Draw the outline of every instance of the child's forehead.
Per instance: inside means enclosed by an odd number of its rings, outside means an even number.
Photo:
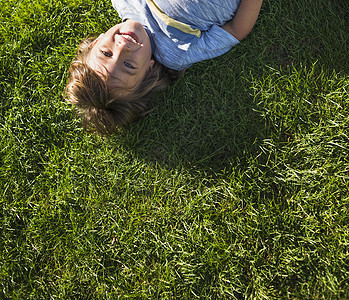
[[[89,64],[89,67],[95,71],[106,83],[109,89],[124,94],[127,92],[129,93],[133,91],[136,87],[137,83],[133,82],[133,81],[122,78],[108,72],[108,71],[102,63],[98,63],[92,60]]]
[[[137,85],[137,83],[133,81],[129,80],[126,80],[112,74],[107,74],[106,81],[108,88],[110,88],[116,90],[125,90],[132,91],[136,89]]]
[[[113,95],[119,98],[125,98],[129,96],[134,93],[135,89],[136,91],[137,83],[135,86],[134,82],[126,82],[122,80],[121,79],[111,75],[107,79],[106,83],[108,87],[108,88]]]

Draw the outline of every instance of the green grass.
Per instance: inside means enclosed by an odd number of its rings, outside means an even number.
[[[109,1],[0,0],[0,256],[0,299],[125,299],[349,299],[349,118],[348,1],[313,0],[292,2],[287,0],[265,1],[256,27],[247,39],[224,56],[195,65],[177,82],[153,101],[154,111],[119,135],[104,139],[84,133],[73,108],[64,102],[62,95],[67,77],[66,71],[80,39],[92,32],[102,32],[119,20]]]

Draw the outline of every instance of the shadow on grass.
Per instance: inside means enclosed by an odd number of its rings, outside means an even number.
[[[261,140],[265,138],[264,122],[254,109],[253,97],[250,83],[229,64],[225,64],[230,57],[226,56],[213,62],[204,62],[194,67],[189,71],[173,86],[159,97],[154,110],[139,123],[132,127],[125,133],[125,144],[135,155],[155,163],[172,168],[183,167],[194,172],[201,170],[207,172],[217,172],[230,169],[232,165],[245,165],[246,159],[257,156],[260,152],[259,145]]]

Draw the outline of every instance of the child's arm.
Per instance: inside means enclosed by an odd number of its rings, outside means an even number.
[[[238,9],[233,19],[227,22],[222,28],[227,31],[240,41],[246,37],[251,31],[256,21],[260,11],[263,0],[242,0]]]

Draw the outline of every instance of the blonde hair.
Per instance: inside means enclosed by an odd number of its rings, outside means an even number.
[[[117,132],[120,128],[125,126],[140,116],[145,113],[148,102],[153,97],[156,92],[165,88],[173,81],[180,77],[182,73],[168,69],[155,60],[153,67],[145,76],[143,80],[138,86],[126,99],[118,96],[117,89],[107,85],[107,78],[96,72],[86,64],[86,59],[91,49],[90,45],[96,38],[95,34],[83,40],[79,45],[76,57],[73,60],[69,69],[69,76],[64,93],[66,100],[77,107],[83,118],[82,123],[83,127],[89,131],[94,131],[100,134],[105,135]]]

